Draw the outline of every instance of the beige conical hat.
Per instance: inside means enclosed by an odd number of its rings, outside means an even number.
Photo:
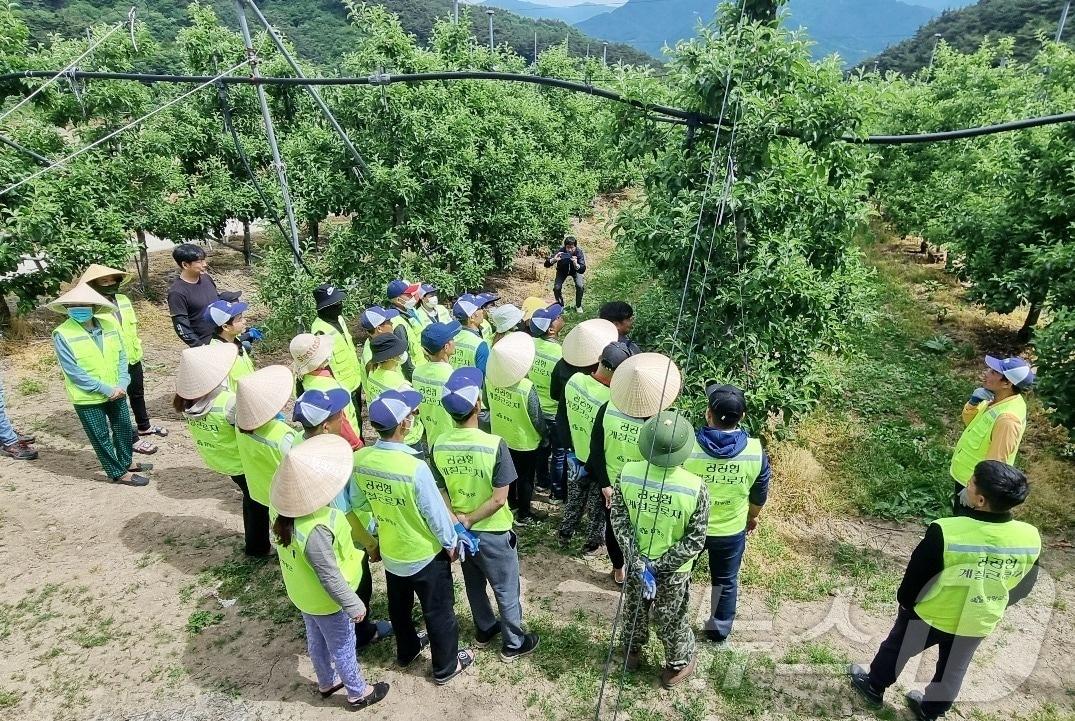
[[[87,285],[80,283],[46,305],[48,309],[65,315],[67,306],[97,306],[114,310],[115,306],[103,296],[95,291]]]
[[[294,385],[294,377],[290,369],[285,366],[273,365],[261,369],[239,380],[237,385],[236,414],[236,423],[241,430],[252,431],[267,423],[283,409],[291,398]]]
[[[601,319],[590,319],[582,322],[569,332],[562,344],[563,357],[567,363],[579,367],[587,367],[598,363],[602,352],[607,345],[618,340],[619,334],[614,324],[609,321]]]
[[[175,381],[175,391],[178,396],[187,400],[195,400],[207,395],[225,381],[238,355],[238,347],[233,343],[217,343],[209,345],[185,349],[182,353]]]
[[[507,387],[516,384],[527,375],[535,361],[536,350],[533,338],[528,334],[521,332],[513,332],[506,335],[491,348],[488,360],[486,377],[489,384],[494,387]]]
[[[673,361],[664,355],[656,353],[643,353],[626,359],[618,367],[610,385],[612,402],[622,412],[636,418],[649,418],[670,407],[677,399],[682,387],[682,381],[680,371]]]
[[[272,480],[270,494],[270,503],[279,514],[293,518],[305,516],[324,507],[337,496],[350,479],[353,467],[353,454],[349,443],[341,437],[333,434],[323,434],[311,438],[293,447],[283,459]]]
[[[93,281],[112,276],[120,276],[121,283],[128,279],[130,275],[127,271],[119,270],[106,266],[98,264],[91,264],[84,272],[78,281],[79,284],[87,284]]]
[[[321,367],[329,358],[333,351],[333,337],[326,335],[316,335],[308,333],[304,333],[295,337],[291,342],[289,348],[293,361],[292,367],[296,375],[303,376]]]
[[[540,297],[530,296],[525,299],[522,304],[523,318],[524,320],[529,321],[535,311],[541,308],[545,308],[552,303]]]

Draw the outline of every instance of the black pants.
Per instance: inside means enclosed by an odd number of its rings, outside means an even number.
[[[575,299],[575,307],[582,307],[585,284],[583,275],[576,272],[566,272],[562,273],[558,271],[555,278],[554,287],[554,295],[556,302],[563,306],[565,305],[563,297],[563,286],[567,278],[572,277],[576,288]]]
[[[363,647],[369,644],[377,633],[376,625],[372,620],[372,611],[370,607],[373,585],[368,555],[364,554],[362,564],[362,577],[355,592],[366,608],[366,615],[363,620],[355,625],[356,635],[356,647]]]
[[[541,448],[525,451],[510,449],[511,458],[515,466],[518,477],[509,487],[508,503],[518,519],[529,518],[532,514],[531,508],[537,467],[541,459]]]
[[[624,557],[623,552],[613,532],[612,525],[610,518],[610,510],[604,502],[604,498],[602,495],[602,507],[604,511],[605,521],[605,543],[609,558],[612,564],[614,569],[624,569]]]
[[[243,495],[242,503],[245,541],[245,554],[252,556],[267,556],[270,552],[270,525],[268,508],[252,499],[249,494],[245,474],[230,477],[241,490]]]
[[[894,684],[909,660],[932,646],[938,646],[938,662],[931,682],[925,689],[922,708],[928,717],[935,718],[945,714],[953,705],[975,652],[983,638],[957,636],[934,629],[908,610],[901,607],[894,625],[889,635],[881,645],[870,667],[870,681],[875,689],[882,690]]]
[[[412,576],[397,576],[386,570],[386,591],[390,620],[393,625],[396,640],[397,660],[406,664],[420,652],[420,643],[412,615],[415,598],[417,596],[429,637],[434,677],[440,679],[448,677],[456,671],[459,636],[458,622],[454,612],[454,591],[450,560],[446,552],[442,551],[424,568]]]
[[[145,399],[143,367],[141,361],[128,366],[130,379],[127,390],[127,394],[134,418],[137,431],[146,431],[150,429],[151,423]],[[134,439],[137,440],[137,432]]]

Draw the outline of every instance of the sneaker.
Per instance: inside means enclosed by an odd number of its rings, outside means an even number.
[[[112,483],[136,487],[143,487],[149,484],[150,480],[148,477],[140,475],[136,473],[130,473],[126,476],[115,479],[112,479]]]
[[[661,678],[661,684],[666,689],[670,689],[680,684],[690,678],[694,673],[696,666],[696,658],[692,658],[690,662],[685,666],[678,669],[671,667],[667,667],[662,671]]]
[[[516,660],[532,653],[538,648],[540,641],[539,636],[533,633],[524,635],[523,644],[517,649],[503,649],[500,655],[501,660],[506,663],[512,663]]]
[[[463,673],[474,661],[474,656],[473,652],[469,650],[461,650],[457,652],[457,666],[455,671],[446,677],[442,678],[433,677],[434,685],[442,686],[448,683],[457,676]]]
[[[581,314],[583,311],[583,310],[582,306],[576,306],[575,311],[577,314]]]
[[[909,708],[918,721],[933,721],[940,716],[932,716],[926,713],[923,708],[924,696],[923,692],[917,690],[913,690],[908,692],[905,696],[906,701]]]
[[[597,544],[595,545],[590,545],[584,546],[581,552],[581,555],[586,558],[595,557],[603,554],[604,550],[604,544]]]
[[[858,664],[853,664],[849,667],[848,674],[850,681],[854,687],[868,702],[879,706],[883,704],[883,690],[877,690],[870,681],[868,671]]]
[[[31,434],[24,434],[16,430],[16,434],[19,442],[27,444],[32,444],[36,442],[36,437]]]
[[[38,451],[31,446],[28,442],[17,441],[16,443],[4,446],[0,446],[0,454],[16,460],[28,461],[35,460],[39,457]]]
[[[501,633],[501,625],[499,620],[494,627],[487,632],[477,631],[475,634],[475,645],[481,648],[485,648],[493,639]]]

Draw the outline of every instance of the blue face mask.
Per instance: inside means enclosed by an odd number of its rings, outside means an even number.
[[[80,323],[84,323],[93,318],[93,307],[71,307],[67,309],[69,317]]]

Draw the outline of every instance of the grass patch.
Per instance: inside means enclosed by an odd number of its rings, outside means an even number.
[[[12,708],[18,704],[22,697],[22,693],[15,691],[9,691],[4,689],[0,689],[0,708]]]
[[[198,585],[206,589],[215,589],[215,595],[222,599],[235,599],[238,614],[242,617],[268,621],[274,624],[295,623],[297,613],[287,596],[278,565],[274,562],[250,558],[237,554],[234,558],[205,570],[198,576]],[[194,597],[193,589],[184,588],[179,592],[184,601]]]
[[[205,610],[199,610],[191,613],[186,624],[186,630],[191,636],[198,635],[208,628],[221,624],[225,618],[223,612],[213,612]]]
[[[98,612],[91,613],[87,623],[72,633],[71,639],[82,648],[93,648],[105,645],[123,635],[114,618],[110,616],[106,617],[101,617]]]
[[[27,396],[40,394],[45,391],[46,385],[35,377],[24,377],[17,382],[16,389],[21,395]]]
[[[780,663],[789,664],[832,665],[846,666],[850,662],[850,658],[844,653],[834,649],[823,643],[815,642],[808,642],[788,648]]]

